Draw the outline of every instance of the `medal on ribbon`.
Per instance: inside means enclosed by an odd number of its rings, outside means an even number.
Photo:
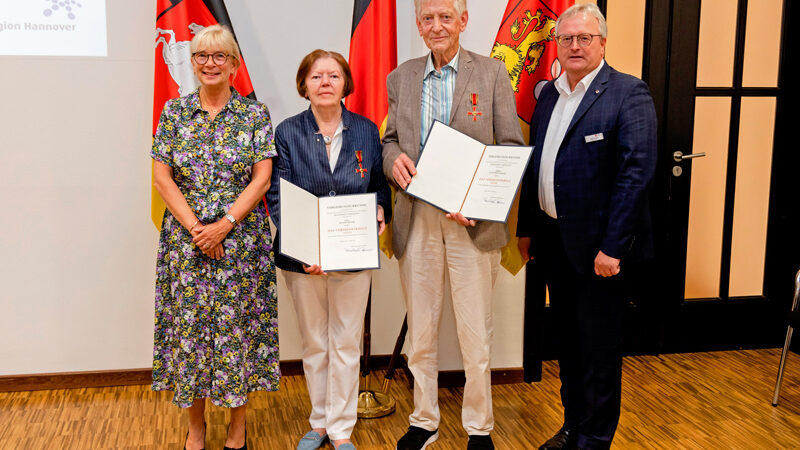
[[[482,112],[478,111],[477,110],[478,98],[478,94],[476,93],[472,93],[470,97],[472,102],[473,110],[468,112],[467,114],[472,117],[473,121],[477,121],[479,116],[482,116]]]
[[[360,150],[356,150],[355,152],[358,163],[358,169],[356,169],[356,173],[359,173],[361,178],[365,178],[365,174],[367,171],[367,169],[363,168],[363,164],[362,166],[363,160],[362,151]]]

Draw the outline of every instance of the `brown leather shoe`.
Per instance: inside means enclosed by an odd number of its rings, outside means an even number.
[[[578,435],[577,430],[571,429],[567,429],[566,427],[562,427],[558,432],[539,447],[539,450],[553,450],[557,449],[572,450],[577,449]]]

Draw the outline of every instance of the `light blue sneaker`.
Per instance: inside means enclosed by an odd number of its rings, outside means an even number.
[[[335,449],[336,450],[356,450],[356,447],[351,443],[344,443],[337,447],[336,447],[334,443]]]
[[[315,450],[321,447],[325,442],[329,440],[328,435],[322,436],[317,433],[318,432],[310,431],[304,435],[299,442],[295,450]]]

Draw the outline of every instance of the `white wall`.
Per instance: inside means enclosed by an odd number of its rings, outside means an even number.
[[[0,113],[0,155],[0,210],[4,211],[0,225],[0,371],[0,375],[141,368],[151,364],[153,313],[153,290],[157,234],[150,220],[150,158],[155,2],[107,2],[109,43],[107,58],[27,57],[0,56],[0,85],[4,86],[4,107]],[[275,123],[306,108],[308,104],[295,93],[294,76],[301,57],[318,46],[348,54],[353,0],[306,0],[284,1],[242,0],[226,2],[258,97],[268,105]],[[522,329],[523,277],[501,272],[495,291],[495,336],[492,367],[519,367],[522,363]],[[373,354],[390,354],[404,314],[396,261],[383,259],[383,269],[374,273],[373,320]],[[461,42],[465,47],[486,55],[490,50],[506,1],[471,1],[470,22]],[[281,359],[300,359],[300,341],[291,301],[279,275],[279,319]],[[413,1],[398,0],[398,61],[427,53],[413,23]],[[443,370],[461,368],[452,313],[444,310],[440,345]]]

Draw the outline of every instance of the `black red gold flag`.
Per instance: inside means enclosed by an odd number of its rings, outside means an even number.
[[[382,136],[385,127],[385,122],[388,111],[388,99],[386,87],[386,76],[397,67],[397,51],[396,0],[355,0],[351,33],[349,61],[354,81],[354,92],[345,99],[347,109],[371,119],[379,127]],[[394,255],[391,246],[391,227],[387,227],[380,240],[381,248],[388,257]]]
[[[197,81],[192,71],[190,49],[190,42],[196,33],[206,27],[216,24],[227,26],[233,31],[232,25],[223,0],[157,0],[157,15],[156,20],[153,119],[152,133],[155,134],[159,118],[164,105],[167,100],[190,93],[197,87]],[[243,58],[232,84],[241,95],[255,99],[255,93]],[[165,206],[159,194],[152,187],[151,216],[156,228],[160,228]]]
[[[351,33],[349,61],[353,76],[355,88],[354,92],[345,99],[347,108],[370,119],[380,128],[385,120],[388,110],[388,103],[386,87],[386,77],[397,65],[396,0],[355,0]]]

